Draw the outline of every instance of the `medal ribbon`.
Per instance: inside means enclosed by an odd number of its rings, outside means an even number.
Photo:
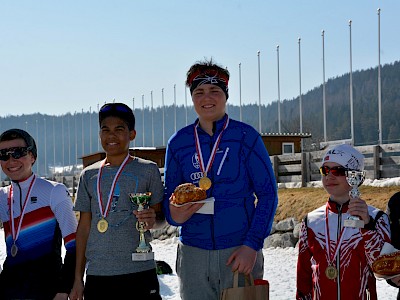
[[[22,223],[27,205],[30,194],[31,194],[32,188],[36,180],[36,176],[34,174],[32,179],[27,192],[23,206],[23,208],[19,217],[18,227],[16,233],[15,231],[15,227],[13,211],[13,198],[12,183],[10,186],[9,194],[8,198],[8,202],[10,209],[10,213],[11,229],[12,237],[15,243],[18,238],[21,229]]]
[[[203,173],[207,177],[207,173],[211,167],[212,164],[214,160],[222,135],[223,131],[228,127],[229,121],[229,117],[227,117],[223,126],[222,130],[217,138],[210,155],[206,168],[204,168],[204,162],[201,150],[199,138],[198,137],[197,128],[199,125],[199,121],[194,128],[194,132],[196,144],[196,151],[198,155],[200,164],[200,168]]]
[[[106,160],[106,159],[103,160],[100,168],[99,169],[97,179],[97,190],[98,200],[100,212],[103,218],[106,218],[110,209],[110,205],[113,195],[117,180],[122,172],[123,169],[127,163],[130,157],[129,153],[128,153],[123,162],[117,171],[113,180],[105,209],[103,210],[103,205],[101,189],[101,179],[102,173]]]
[[[329,265],[333,265],[332,264],[336,257],[344,236],[344,232],[346,228],[347,227],[343,227],[339,235],[339,240],[334,250],[333,255],[331,258],[330,251],[330,238],[329,231],[328,212],[328,204],[326,204],[325,221],[325,233],[326,231],[325,237],[325,241],[328,257],[329,262],[328,260]]]

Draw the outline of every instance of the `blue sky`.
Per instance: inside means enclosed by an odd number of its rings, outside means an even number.
[[[259,96],[257,51],[260,51],[261,103],[265,105],[278,99],[278,63],[276,46],[279,45],[279,87],[281,100],[297,97],[299,93],[299,53],[298,38],[301,37],[301,87],[303,94],[321,84],[323,80],[322,38],[321,31],[325,31],[324,43],[325,57],[325,80],[341,75],[350,71],[350,33],[348,21],[352,19],[352,72],[378,66],[378,18],[377,9],[381,7],[380,28],[381,65],[399,60],[400,52],[400,1],[346,0],[327,1],[323,0],[281,0],[277,1],[259,0],[211,0],[195,1],[185,0],[107,1],[103,0],[71,1],[12,1],[0,0],[0,116],[39,113],[61,115],[67,112],[97,110],[98,105],[116,100],[132,106],[135,98],[135,108],[142,108],[142,94],[147,107],[151,107],[151,92],[153,92],[153,107],[162,106],[162,89],[164,89],[164,105],[174,104],[174,84],[177,105],[185,105],[185,74],[189,67],[198,60],[211,57],[217,62],[227,67],[231,74],[229,103],[239,105],[239,87],[241,87],[241,104],[258,103]],[[191,105],[191,98],[187,92],[187,103]],[[239,63],[241,63],[241,76],[239,76]]]

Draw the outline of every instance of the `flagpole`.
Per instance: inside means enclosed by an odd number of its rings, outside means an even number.
[[[153,108],[153,91],[151,91],[151,114],[152,130],[152,147],[154,147],[154,123]]]
[[[100,139],[101,138],[97,137],[97,151],[101,150],[100,149]],[[98,116],[99,114],[100,106],[98,102],[97,107]]]
[[[379,126],[379,145],[383,144],[382,143],[382,128],[381,109],[381,73],[380,50],[380,13],[381,9],[379,7],[377,11],[378,15],[378,106]]]
[[[188,114],[187,99],[187,88],[186,83],[184,84],[185,88],[185,124],[187,127],[188,123]]]
[[[351,142],[354,147],[354,119],[353,100],[353,92],[352,73],[352,20],[349,20],[349,32],[350,46],[349,51],[350,49],[350,101],[351,121]]]
[[[326,120],[326,108],[325,89],[325,58],[324,39],[324,30],[322,30],[322,45],[323,63],[323,117],[324,135],[324,140],[326,143],[327,139]]]
[[[144,122],[144,94],[142,94],[142,144],[143,148],[145,144],[145,137]]]
[[[241,63],[239,63],[239,105],[240,117],[240,121],[242,121],[242,95],[241,91],[242,93],[241,86]]]
[[[82,110],[81,120],[82,128],[82,157],[84,154],[84,140],[85,142],[84,135],[84,122],[83,111],[83,107]]]
[[[44,148],[45,152],[44,159],[45,157],[44,168],[45,178],[47,178],[47,135],[46,124],[46,120],[44,117]]]
[[[259,131],[261,134],[261,98],[260,75],[260,51],[257,52],[258,60],[258,85],[259,103]]]
[[[163,141],[163,145],[167,144],[165,142],[165,114],[164,97],[164,88],[161,89],[162,95],[162,123],[163,127],[162,125]]]
[[[36,118],[36,140],[37,144],[39,142],[38,125],[38,121]],[[36,172],[39,176],[39,160],[37,157],[36,164]]]
[[[135,99],[133,96],[132,101],[132,109],[134,116],[135,114]],[[137,146],[136,145],[136,139],[134,139],[133,142],[133,147]]]
[[[176,117],[177,119],[176,110],[176,84],[174,84],[174,132],[176,132],[177,128]]]
[[[280,84],[279,67],[279,45],[276,46],[277,52],[277,74],[278,92],[278,132],[281,133],[281,120],[280,103]]]
[[[299,110],[300,128],[300,133],[304,132],[303,131],[302,124],[302,97],[301,78],[301,39],[299,36],[298,41],[298,45],[299,63]],[[303,150],[303,140],[301,137],[301,153]]]

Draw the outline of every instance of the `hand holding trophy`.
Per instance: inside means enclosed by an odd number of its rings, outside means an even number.
[[[361,194],[358,188],[363,182],[365,178],[365,171],[356,171],[350,170],[352,171],[346,171],[346,179],[348,183],[352,188],[349,193],[350,197],[353,198],[359,198]],[[351,216],[343,222],[345,227],[362,228],[364,227],[364,221],[359,218],[360,217],[355,216]]]
[[[144,261],[154,259],[154,254],[151,250],[151,248],[146,242],[144,233],[146,232],[145,226],[146,226],[145,222],[141,222],[137,221],[136,224],[136,228],[139,232],[139,244],[136,249],[136,252],[132,253],[132,261]],[[141,211],[145,209],[148,209],[151,197],[151,192],[145,193],[133,193],[129,194],[130,199],[132,203],[136,204],[138,207],[137,211]]]

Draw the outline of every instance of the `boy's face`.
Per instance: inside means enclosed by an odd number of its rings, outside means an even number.
[[[324,188],[330,195],[332,200],[340,204],[347,202],[349,199],[349,192],[351,188],[347,181],[346,176],[334,176],[330,171],[326,176],[322,176],[322,183]],[[327,162],[322,165],[330,168],[342,165],[332,162]]]
[[[13,158],[10,154],[8,160],[5,161],[1,160],[1,167],[3,171],[11,180],[18,181],[24,180],[28,178],[32,173],[32,166],[35,161],[33,154],[29,150],[26,155],[22,156],[17,159]],[[24,140],[20,138],[12,140],[0,142],[0,150],[6,149],[10,149],[11,152],[13,148],[26,147],[26,144]]]
[[[100,133],[100,138],[102,146],[104,150],[108,156],[126,155],[129,150],[129,146],[130,142],[135,138],[136,134],[136,130],[129,130],[128,126],[125,121],[117,117],[111,116],[104,119],[101,124]]]
[[[211,84],[202,84],[195,88],[192,94],[192,99],[194,106],[196,112],[201,119],[211,121],[215,121],[220,119],[224,116],[226,107],[226,97],[224,92],[219,86]]]

